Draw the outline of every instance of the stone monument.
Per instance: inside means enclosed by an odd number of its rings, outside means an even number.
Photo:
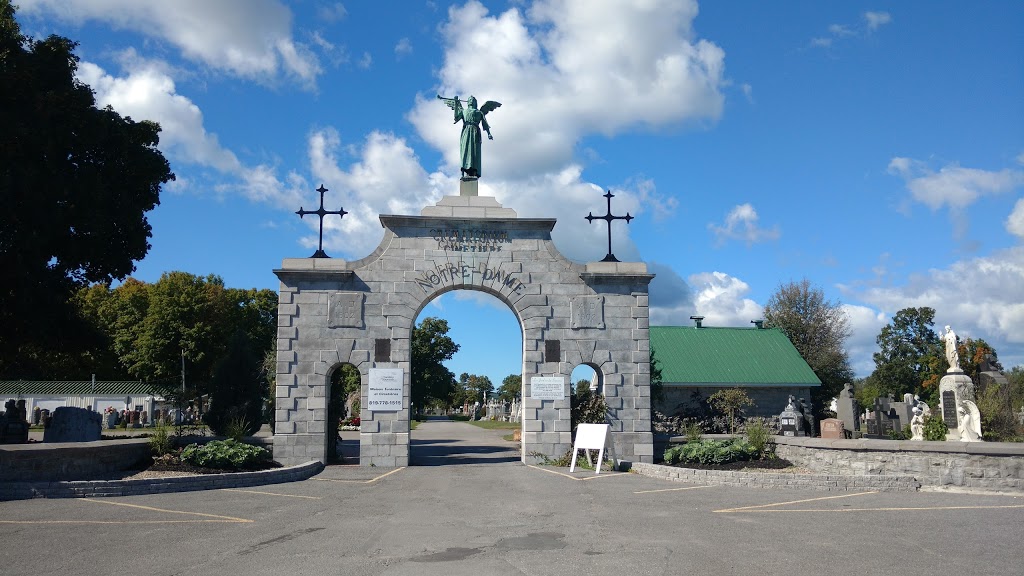
[[[980,440],[980,415],[975,422],[967,421],[971,428],[966,434],[963,429],[963,420],[966,415],[969,421],[974,419],[978,408],[974,405],[975,395],[973,380],[962,371],[959,362],[959,355],[957,349],[957,337],[954,331],[947,325],[942,336],[949,368],[940,381],[939,387],[940,412],[948,429],[946,441],[962,441],[965,437],[971,437],[976,423],[978,440]]]
[[[101,439],[102,417],[99,413],[84,408],[70,407],[56,407],[44,432],[44,442],[80,442],[97,441]]]
[[[837,407],[836,412],[838,419],[842,420],[845,432],[847,436],[852,436],[855,431],[857,432],[861,431],[860,413],[854,395],[853,387],[851,383],[846,383],[836,402]]]

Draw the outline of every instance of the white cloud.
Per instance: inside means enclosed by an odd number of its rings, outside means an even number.
[[[467,97],[471,89],[481,102],[499,97],[504,106],[488,116],[496,140],[485,142],[483,174],[488,179],[520,178],[524,174],[557,173],[572,163],[577,142],[584,135],[597,132],[608,135],[639,128],[656,128],[688,121],[715,121],[723,111],[724,51],[708,41],[692,39],[691,23],[697,12],[696,2],[668,0],[640,4],[609,1],[568,0],[536,2],[525,15],[515,8],[493,16],[477,1],[449,9],[449,20],[442,28],[445,55],[437,93]],[[444,154],[445,170],[455,174],[458,164],[458,128],[452,126],[452,113],[432,97],[419,99],[409,116],[424,140]]]
[[[308,88],[314,88],[321,69],[317,59],[308,48],[292,39],[292,15],[287,6],[276,0],[176,0],[172,2],[157,0],[78,0],[74,2],[63,0],[22,0],[18,2],[24,15],[47,12],[63,20],[79,24],[92,20],[101,21],[113,27],[131,30],[164,40],[177,47],[186,58],[203,63],[211,68],[256,81],[271,82],[284,75]]]
[[[891,15],[887,12],[878,12],[868,11],[863,14],[864,19],[870,32],[878,29],[883,25],[890,23],[892,19]]]
[[[854,34],[847,26],[838,24],[831,24],[828,28],[830,34],[835,37],[841,37],[850,36]]]
[[[369,52],[364,52],[358,61],[357,66],[362,69],[369,69],[372,65],[373,61],[372,56]]]
[[[231,178],[235,183],[212,186],[219,190],[238,192],[252,200],[266,202],[283,207],[294,205],[299,193],[307,185],[292,173],[285,183],[279,182],[272,168],[264,165],[247,166],[230,150],[221,145],[216,135],[206,131],[202,112],[191,100],[177,93],[174,81],[167,73],[165,63],[141,59],[130,49],[122,54],[121,61],[127,68],[125,76],[113,76],[94,63],[84,61],[79,64],[78,79],[87,84],[94,90],[98,107],[110,105],[122,116],[129,116],[136,120],[153,120],[161,125],[159,148],[172,163],[172,168],[181,163],[210,168],[220,175]],[[180,193],[195,184],[186,179],[181,179],[168,189]]]
[[[763,318],[763,306],[746,297],[750,290],[749,286],[740,279],[721,272],[716,271],[693,274],[688,279],[688,283],[695,292],[694,299],[696,314],[705,317],[704,324],[708,326],[749,326],[751,321]]]
[[[884,313],[866,306],[843,304],[841,307],[849,320],[850,336],[845,345],[852,369],[857,376],[862,377],[869,375],[874,369],[873,353],[877,351],[876,337],[889,320]]]
[[[810,46],[816,48],[831,48],[838,41],[857,38],[865,38],[884,25],[892,21],[891,15],[887,12],[879,12],[869,11],[862,15],[863,21],[851,24],[832,23],[827,28],[827,35],[814,37],[810,41]]]
[[[329,23],[335,23],[344,19],[348,15],[347,10],[343,4],[339,2],[334,3],[321,4],[317,9],[317,14],[319,19]]]
[[[402,37],[394,47],[394,51],[397,57],[401,58],[413,52],[413,48],[411,42],[408,37]]]
[[[935,210],[945,206],[955,210],[961,210],[972,204],[981,196],[998,194],[1010,191],[1024,184],[1024,172],[1018,170],[1004,169],[1000,171],[990,171],[962,167],[956,164],[948,164],[935,173],[925,162],[903,157],[893,157],[888,167],[889,173],[903,178],[914,200],[924,204]]]
[[[121,114],[137,120],[147,119],[158,122],[161,126],[160,149],[169,155],[190,163],[214,168],[222,172],[236,172],[242,166],[234,153],[220,146],[216,134],[207,133],[203,124],[203,115],[199,108],[187,98],[177,93],[174,81],[164,70],[164,66],[160,62],[140,60],[130,51],[121,59],[131,67],[123,77],[112,76],[92,62],[80,62],[78,78],[94,90],[98,107],[109,105]]]
[[[1007,231],[1024,241],[1024,198],[1020,198],[1016,203],[1011,213],[1007,219],[1005,224]]]
[[[780,234],[777,225],[768,230],[758,226],[759,217],[756,211],[750,203],[734,206],[721,226],[713,223],[708,223],[708,229],[713,232],[719,244],[723,243],[730,239],[743,240],[749,245],[763,241],[779,239]]]
[[[885,313],[889,318],[902,308],[927,306],[936,309],[936,325],[952,325],[960,335],[984,339],[995,347],[1005,366],[1024,364],[1024,332],[1020,328],[1024,323],[1024,300],[1021,296],[1021,288],[1024,284],[1024,245],[995,252],[989,256],[957,261],[946,269],[933,269],[923,274],[911,276],[905,285],[874,287],[863,289],[839,286],[847,295]]]

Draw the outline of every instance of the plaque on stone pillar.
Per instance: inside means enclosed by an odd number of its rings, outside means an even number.
[[[571,329],[592,328],[605,329],[604,314],[604,296],[576,296],[571,299]]]
[[[545,343],[545,353],[544,362],[560,362],[560,340],[547,340]]]
[[[363,293],[334,293],[329,296],[328,313],[328,328],[363,328],[363,305],[365,297]]]
[[[959,424],[957,413],[955,393],[953,390],[947,390],[942,393],[942,414],[944,422],[949,429],[957,429]]]
[[[375,345],[374,362],[391,362],[391,339],[375,339]]]

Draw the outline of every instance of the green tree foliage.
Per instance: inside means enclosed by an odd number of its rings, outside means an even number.
[[[159,281],[149,287],[149,304],[141,332],[132,349],[123,358],[135,377],[157,380],[175,380],[180,374],[183,351],[191,382],[199,393],[206,393],[215,363],[225,354],[228,341],[233,331],[229,317],[230,305],[222,280],[216,276],[200,277],[182,272],[170,272],[162,275]]]
[[[158,148],[159,125],[149,121],[136,122],[108,108],[97,109],[92,89],[75,79],[78,62],[73,41],[55,35],[39,40],[22,35],[10,0],[0,0],[0,127],[0,195],[5,213],[0,222],[0,268],[10,271],[0,293],[6,304],[0,308],[0,377],[52,378],[55,367],[50,363],[54,353],[87,352],[96,335],[89,324],[81,321],[70,300],[77,290],[91,283],[107,283],[127,277],[148,251],[151,227],[145,214],[158,205],[161,185],[175,178]]]
[[[460,347],[447,335],[449,328],[446,320],[429,317],[413,328],[411,348],[412,356],[411,376],[412,386],[411,395],[413,404],[420,408],[436,403],[449,403],[456,391],[456,382],[454,374],[444,366],[444,362],[451,359]]]
[[[571,426],[574,436],[579,423],[594,423],[601,424],[606,422],[608,407],[603,395],[599,394],[590,388],[590,381],[582,379],[577,382],[570,399],[571,413]]]
[[[494,387],[488,376],[471,375],[467,373],[462,373],[459,378],[459,387],[466,392],[462,397],[470,403],[477,402],[484,402],[485,396],[492,397],[494,393]]]
[[[205,416],[205,421],[216,435],[225,435],[230,427],[243,427],[246,435],[254,434],[261,427],[265,388],[261,368],[261,356],[254,353],[253,346],[244,330],[239,329],[232,336],[225,356],[217,361],[210,388],[210,404]]]
[[[650,351],[649,363],[651,400],[654,406],[662,404],[665,398],[662,373],[659,363],[656,357],[653,346]]]
[[[338,367],[331,376],[327,418],[328,444],[327,457],[334,460],[338,455],[336,442],[332,441],[337,432],[341,420],[346,417],[345,410],[345,404],[350,394],[359,391],[361,386],[361,376],[357,368],[347,363]]]
[[[807,279],[781,285],[769,299],[764,309],[765,327],[779,327],[785,334],[822,383],[820,387],[812,389],[811,398],[814,409],[820,411],[829,405],[830,400],[839,394],[845,383],[852,381],[853,374],[844,345],[850,334],[849,322],[846,314],[839,303],[826,300],[821,289],[812,285]]]
[[[518,374],[510,374],[503,379],[502,383],[497,392],[500,399],[505,402],[510,402],[521,396],[522,384],[522,377]]]
[[[277,296],[272,290],[228,289],[218,276],[199,277],[182,272],[171,272],[163,275],[157,283],[149,284],[130,278],[112,291],[108,285],[98,284],[81,289],[73,300],[83,320],[97,327],[96,348],[85,357],[94,357],[97,363],[87,373],[96,373],[101,378],[131,377],[146,380],[166,392],[176,394],[180,393],[182,356],[184,352],[188,391],[184,397],[190,398],[207,393],[216,363],[226,355],[228,343],[233,333],[239,330],[245,334],[255,356],[260,359],[260,372],[265,389],[275,370],[275,357],[267,364],[266,355],[275,347]],[[66,378],[81,378],[81,372],[65,374]],[[102,371],[112,362],[111,373]],[[271,399],[273,390],[268,388]]]
[[[876,368],[865,384],[865,390],[878,396],[893,394],[897,399],[906,393],[918,394],[931,404],[935,403],[939,380],[948,367],[939,337],[933,330],[935,310],[927,307],[901,309],[883,329],[876,339],[879,349],[873,356]]]
[[[742,415],[744,408],[755,405],[753,401],[742,388],[730,388],[728,389],[722,389],[709,396],[707,401],[712,407],[725,415],[728,421],[730,433],[735,434],[737,418]]]

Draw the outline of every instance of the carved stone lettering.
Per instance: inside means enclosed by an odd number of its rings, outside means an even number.
[[[364,315],[363,306],[365,295],[361,293],[334,293],[329,296],[328,317],[328,328],[364,328],[363,319]]]
[[[605,329],[604,314],[604,296],[578,296],[571,299],[571,329],[592,328]]]

